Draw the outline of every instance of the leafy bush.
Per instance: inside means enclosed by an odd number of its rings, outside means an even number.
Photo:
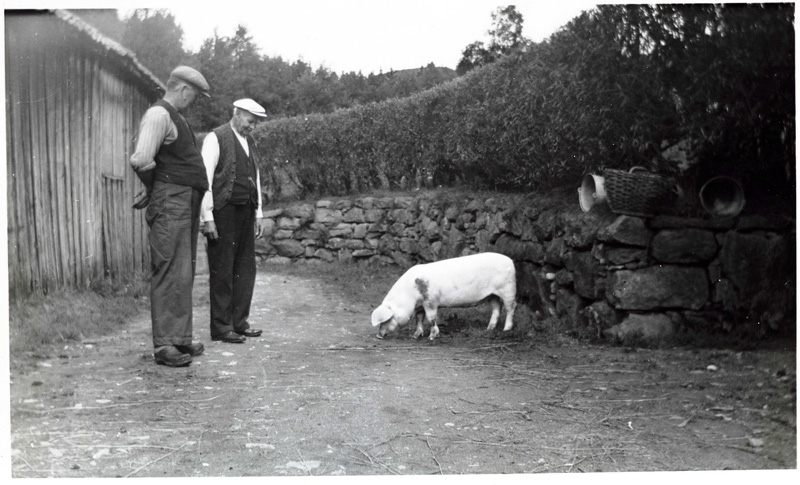
[[[326,115],[306,116],[265,123],[256,130],[267,170],[286,160],[292,161],[305,188],[320,195],[339,195],[376,188],[394,188],[415,177],[446,185],[461,183],[480,189],[526,191],[575,183],[585,173],[605,168],[624,168],[641,164],[653,171],[696,178],[724,173],[742,178],[751,197],[768,193],[785,197],[793,195],[795,145],[793,4],[686,5],[603,5],[576,18],[548,40],[449,82],[403,99],[360,106]],[[662,151],[680,142],[690,147],[687,160],[666,159]]]

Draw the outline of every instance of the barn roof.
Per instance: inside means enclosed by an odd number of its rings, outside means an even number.
[[[104,51],[106,58],[116,63],[135,78],[148,91],[152,92],[158,98],[165,90],[165,85],[148,69],[138,61],[133,52],[112,39],[104,35],[100,31],[77,16],[65,10],[59,9],[50,10],[55,16],[74,28],[80,33],[86,36]]]

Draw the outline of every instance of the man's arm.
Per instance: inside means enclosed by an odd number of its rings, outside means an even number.
[[[170,143],[176,139],[177,133],[168,112],[164,108],[154,107],[147,110],[140,124],[135,153],[131,156],[130,163],[137,176],[145,187],[144,191],[137,195],[134,208],[141,209],[148,205],[154,181],[154,171],[156,167],[155,156],[162,144]]]
[[[255,217],[256,219],[256,231],[255,235],[256,239],[260,239],[264,234],[264,226],[262,206],[262,198],[260,176],[260,172],[257,166],[256,169],[256,184],[258,195],[258,200]]]
[[[208,181],[208,189],[204,195],[201,204],[201,221],[204,225],[203,232],[208,238],[213,240],[218,238],[218,234],[213,216],[213,181],[214,175],[219,159],[220,152],[218,140],[214,132],[209,132],[204,139],[201,152],[206,170]]]
[[[260,239],[264,234],[265,226],[263,218],[262,201],[262,195],[260,175],[260,171],[258,166],[258,162],[260,159],[255,142],[248,136],[251,148],[251,157],[255,164],[257,197],[257,204],[255,214],[255,238]]]
[[[260,220],[263,216],[262,207],[262,194],[261,189],[260,172],[257,166],[256,168],[256,183],[258,199],[256,210],[256,218]]]

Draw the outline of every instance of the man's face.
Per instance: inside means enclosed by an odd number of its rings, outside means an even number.
[[[233,126],[240,135],[245,136],[249,135],[252,131],[257,123],[257,117],[248,111],[237,109],[235,112],[233,120]]]

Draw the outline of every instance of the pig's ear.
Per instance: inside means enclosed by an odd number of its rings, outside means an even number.
[[[393,311],[387,306],[382,304],[374,310],[371,317],[372,326],[378,326],[383,323],[389,320],[393,317]]]

